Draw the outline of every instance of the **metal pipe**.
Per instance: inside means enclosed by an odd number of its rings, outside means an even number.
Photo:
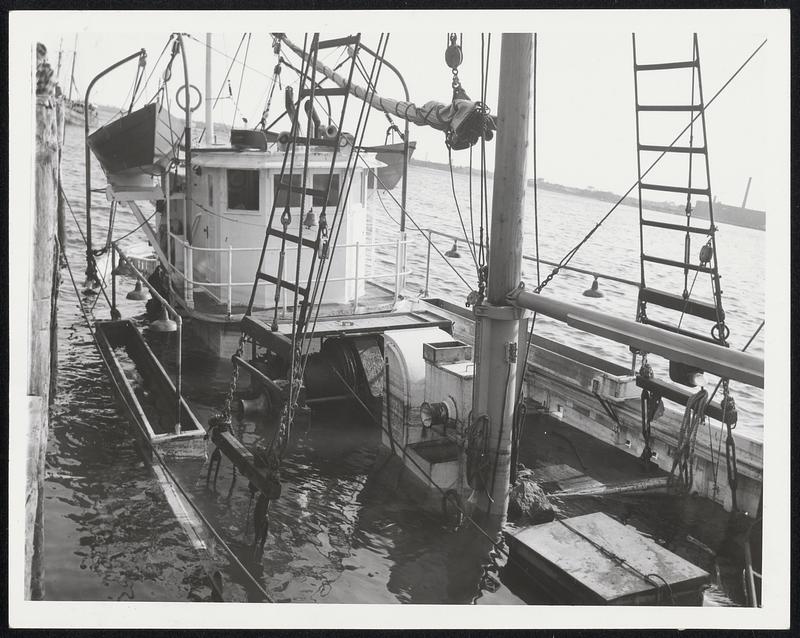
[[[206,33],[205,84],[205,126],[208,133],[207,138],[207,143],[212,146],[215,142],[212,101],[210,97],[212,93],[211,71],[212,61],[211,50],[212,52],[212,33]]]
[[[640,282],[611,275],[605,274],[590,270],[567,265],[560,265],[556,262],[528,255],[523,255],[522,259],[556,267],[560,269],[579,273],[633,286],[637,288],[641,286]],[[424,229],[423,232],[428,232],[429,241],[428,248],[430,253],[430,241],[431,235],[435,235],[453,240],[467,243],[473,245],[478,243],[462,236],[458,236],[441,231],[430,229]]]
[[[189,229],[187,225],[187,217],[191,216],[192,195],[191,146],[191,109],[189,101],[189,86],[188,64],[182,35],[179,32],[176,37],[180,47],[184,71],[184,96],[185,100],[184,109],[185,126],[184,133],[185,180],[184,191],[184,210],[183,214],[184,228],[184,232],[187,240],[191,243],[192,239],[189,233]]]
[[[228,269],[227,286],[227,312],[229,318],[232,312],[232,274],[233,256],[232,247],[229,243],[227,252],[228,256],[227,271]]]
[[[428,297],[429,293],[430,264],[431,254],[431,243],[432,245],[431,236],[433,231],[429,230],[428,231],[427,253],[426,260],[426,270],[425,277],[424,296]]]
[[[91,202],[91,164],[90,149],[88,144],[89,130],[89,112],[90,94],[97,81],[107,74],[131,60],[138,58],[140,66],[144,66],[147,57],[145,49],[140,49],[137,53],[132,54],[109,66],[94,77],[89,84],[85,93],[84,106],[85,183],[86,211],[86,251],[87,265],[85,273],[87,277],[87,282],[95,281],[99,284],[97,276],[92,245]]]
[[[642,352],[655,354],[674,361],[697,367],[712,374],[760,388],[764,388],[764,360],[749,354],[675,333],[627,319],[616,317],[584,307],[530,292],[520,286],[508,295],[508,302],[514,306],[531,310],[565,323],[575,328],[633,347]]]
[[[155,288],[133,264],[114,241],[112,244],[112,251],[116,251],[120,257],[121,263],[124,262],[128,265],[135,277],[143,283],[149,290],[152,296],[156,299],[174,316],[177,328],[176,334],[177,338],[177,358],[176,381],[176,434],[180,433],[181,427],[182,379],[182,319],[180,315]]]

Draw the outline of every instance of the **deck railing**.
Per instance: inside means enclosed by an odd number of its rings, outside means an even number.
[[[594,271],[567,265],[560,266],[555,262],[529,255],[523,254],[523,259],[529,261],[537,262],[554,267],[558,267],[562,270],[574,272],[621,283],[638,288],[640,287],[640,283],[636,281]],[[428,296],[429,292],[431,257],[431,247],[433,243],[433,237],[441,237],[454,241],[476,246],[477,242],[465,240],[464,236],[460,236],[428,228],[421,231],[427,238],[427,251],[425,273],[424,296]]]
[[[221,247],[204,247],[191,245],[183,236],[169,232],[173,245],[181,247],[183,259],[182,269],[175,265],[173,257],[169,267],[183,282],[184,300],[188,307],[193,307],[194,287],[203,288],[223,289],[227,291],[226,310],[229,317],[232,313],[233,288],[252,287],[253,281],[232,281],[234,255],[243,253],[260,254],[262,247],[235,247],[228,245]],[[409,271],[403,268],[403,256],[409,241],[407,237],[400,237],[393,241],[361,242],[338,245],[337,250],[355,250],[355,276],[329,277],[328,283],[355,281],[353,303],[355,309],[359,302],[359,287],[361,282],[374,282],[378,280],[388,280],[392,282],[390,290],[393,294],[396,302],[400,294],[402,284]],[[195,253],[223,253],[227,255],[227,278],[223,281],[211,281],[195,279],[194,269]],[[395,255],[394,269],[386,272],[375,272],[373,263],[373,272],[363,275],[360,272],[362,252],[367,249],[381,248],[393,247]],[[283,288],[281,302],[285,311],[287,307],[286,290]],[[295,246],[284,247],[285,253],[295,253],[299,249]],[[267,248],[267,252],[279,252],[281,247]],[[275,286],[268,282],[259,282],[267,286]]]

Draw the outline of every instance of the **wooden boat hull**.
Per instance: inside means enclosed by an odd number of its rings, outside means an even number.
[[[400,143],[371,147],[369,150],[376,153],[376,159],[387,166],[376,169],[377,181],[371,169],[369,176],[368,187],[389,190],[393,189],[399,182],[402,178],[403,172],[403,159],[404,143]],[[416,141],[409,141],[409,148],[408,159],[410,160],[416,147]]]
[[[175,418],[176,388],[135,325],[129,320],[97,322],[95,335],[98,348],[109,368],[118,398],[125,409],[129,419],[136,427],[146,447],[151,447],[164,456],[202,458],[206,456],[205,431],[184,400],[181,401],[181,432],[176,434],[172,428]],[[123,358],[118,352],[123,349],[135,366],[135,375],[142,379],[142,387],[137,391],[130,372],[126,374]],[[146,395],[153,398],[149,405],[145,406],[141,398]]]
[[[151,103],[100,128],[88,137],[88,144],[107,174],[116,174],[133,171],[154,174],[160,174],[175,156],[180,139],[180,133],[171,130],[166,109],[160,112],[157,104]]]

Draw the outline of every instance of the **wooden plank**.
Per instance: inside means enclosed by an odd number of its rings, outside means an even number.
[[[605,604],[652,604],[659,601],[668,604],[671,600],[660,585],[662,579],[668,583],[672,595],[699,602],[701,588],[711,580],[707,572],[667,550],[651,539],[599,512],[529,527],[507,536],[512,553],[541,573],[545,579],[552,580],[562,596],[568,596],[571,602],[585,602]]]
[[[428,312],[408,312],[404,313],[381,313],[337,316],[317,321],[311,336],[318,337],[335,336],[347,334],[375,334],[390,330],[409,329],[427,327],[439,327],[446,331],[451,330],[452,322],[444,318]],[[290,330],[291,324],[287,322],[282,322],[278,325],[281,331]]]

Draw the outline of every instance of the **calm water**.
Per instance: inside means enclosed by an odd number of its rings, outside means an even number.
[[[270,534],[262,563],[248,566],[275,599],[297,602],[401,602],[502,603],[537,602],[529,589],[502,577],[502,562],[489,556],[487,541],[467,526],[455,531],[380,446],[378,432],[356,414],[330,415],[334,428],[296,428],[283,469],[284,495],[272,505]],[[226,595],[246,601],[248,586],[219,546],[208,554],[191,549],[115,403],[102,363],[80,314],[75,294],[64,270],[59,305],[59,374],[47,458],[45,529],[46,598],[53,600],[207,600],[206,572],[218,568],[225,577]],[[732,344],[742,345],[763,317],[763,233],[723,226],[720,250]],[[230,468],[223,464],[216,489],[206,486],[204,466],[187,462],[176,469],[180,480],[236,553],[246,561],[251,535],[249,492],[241,479],[230,492]],[[621,521],[642,512],[663,510],[655,530],[652,517],[636,524],[711,572],[736,570],[687,544],[686,537],[704,538],[705,544],[724,544],[724,531],[705,522],[703,508],[684,503],[679,513],[657,500],[638,498],[607,505]],[[608,208],[603,202],[540,191],[540,243],[544,257],[557,260]],[[578,266],[633,279],[638,277],[635,210],[619,209],[573,262]],[[460,234],[447,173],[415,168],[411,169],[408,208],[420,226]],[[187,342],[185,390],[202,423],[220,405],[230,378],[230,362],[210,360]],[[604,299],[588,300],[579,294],[591,281],[566,272],[555,279],[547,291],[626,316],[634,314],[635,290],[603,281]],[[68,127],[63,172],[68,198],[83,225],[82,129]],[[542,318],[536,322],[540,333],[629,364],[626,348],[569,331]],[[735,389],[741,424],[757,436],[762,412],[760,392]],[[468,292],[439,261],[431,273],[431,292],[458,301]],[[79,286],[83,279],[83,251],[79,230],[67,211],[68,252]],[[423,287],[426,249],[421,241],[410,251],[411,289]],[[103,194],[93,195],[96,246],[105,237]],[[118,211],[115,238],[136,227],[127,211]],[[468,215],[468,177],[455,175],[462,210]],[[369,203],[382,228],[392,228],[374,194]],[[474,280],[465,246],[458,267],[469,281]],[[264,435],[252,423],[241,424],[246,441]],[[141,313],[141,304],[122,301],[123,317]],[[598,506],[592,502],[571,504],[577,514]],[[525,264],[525,281],[535,283],[535,267]],[[94,315],[107,319],[108,311],[101,300]],[[168,368],[170,341],[153,345],[164,350]],[[763,355],[763,335],[750,348]],[[95,167],[94,186],[105,185],[100,171]],[[526,229],[526,247],[532,255],[532,230]],[[443,252],[450,244],[443,239],[437,243]],[[387,194],[381,198],[396,216]]]

